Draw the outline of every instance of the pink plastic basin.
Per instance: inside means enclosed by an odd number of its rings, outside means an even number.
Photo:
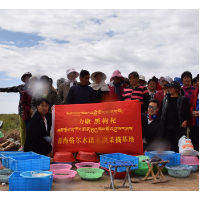
[[[62,183],[64,182],[68,182],[72,181],[77,173],[76,171],[70,170],[60,169],[62,170],[51,170],[53,173],[53,181]],[[67,175],[56,175],[58,174],[69,174]]]
[[[181,164],[186,165],[199,165],[199,161],[197,157],[198,156],[181,156]]]
[[[83,168],[99,168],[100,167],[100,163],[90,162],[80,162],[82,163],[78,163],[74,165],[78,168],[76,169]],[[92,166],[90,167],[85,167],[87,166]]]
[[[72,167],[72,165],[66,164],[51,164],[50,166],[50,170],[48,171],[57,170],[63,169],[70,170]]]

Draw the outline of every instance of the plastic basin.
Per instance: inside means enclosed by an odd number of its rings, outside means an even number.
[[[4,170],[0,170],[0,182],[3,183],[8,183],[8,176],[13,173],[13,171],[9,169],[2,169]]]
[[[199,161],[197,157],[198,156],[181,156],[181,164],[186,165],[199,165]]]
[[[64,169],[59,169],[61,170],[52,170],[53,174],[53,181],[62,183],[67,182],[68,182],[72,181],[77,173],[76,171]]]
[[[68,164],[51,164],[50,166],[50,170],[49,171],[55,170],[66,169],[68,170],[72,168],[72,165]]]
[[[139,158],[139,160],[138,169],[136,169],[132,171],[134,173],[132,174],[141,175],[146,175],[146,173],[147,173],[149,169],[146,163],[147,162],[142,162],[142,160],[146,159],[150,159],[150,157],[142,155],[140,156],[135,156]]]
[[[187,165],[179,165],[175,166],[166,166],[167,171],[168,169],[168,173],[170,176],[177,177],[185,177],[189,176],[191,171],[192,167]]]
[[[78,168],[76,169],[88,167],[91,168],[99,168],[100,167],[100,163],[90,162],[80,162],[82,163],[78,163],[74,165]]]
[[[188,165],[192,167],[191,171],[193,172],[198,170],[198,166],[200,165]]]
[[[71,162],[75,161],[75,160],[72,153],[70,152],[56,152],[53,157],[53,161],[56,162],[60,162],[61,163],[65,162],[66,163],[67,162]]]
[[[79,162],[99,162],[99,158],[98,160],[97,156],[95,152],[87,152],[79,151],[76,158]]]
[[[52,172],[50,171],[25,171],[27,172],[23,172],[19,175],[22,176],[24,178],[46,178],[52,175]]]
[[[91,181],[95,180],[99,180],[101,177],[104,171],[103,169],[95,168],[81,168],[77,169],[77,171],[78,172],[80,177],[82,178],[80,179],[87,180],[91,180]]]
[[[151,154],[162,155],[170,154],[174,154],[176,152],[172,151],[161,151],[163,152],[155,151],[150,151]]]

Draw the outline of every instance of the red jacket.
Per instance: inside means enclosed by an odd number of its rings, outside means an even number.
[[[157,82],[156,85],[156,91],[162,90],[163,89],[161,85]]]
[[[31,105],[31,101],[32,97],[29,92],[28,89],[27,91],[23,92],[21,101],[23,112],[23,114],[22,119],[25,120],[31,120],[30,113]]]
[[[154,99],[157,99],[159,102],[159,107],[160,107],[164,97],[164,94],[163,90],[159,90],[159,92],[158,90],[154,96]]]
[[[110,95],[110,100],[111,102],[115,101],[119,101],[122,100],[122,96],[124,88],[127,86],[129,86],[125,83],[121,84],[120,87],[120,91],[121,99],[119,99],[117,94],[115,94],[115,88],[112,82],[111,81],[111,85],[109,85],[110,93],[109,91]]]
[[[199,87],[198,87],[192,92],[192,96],[190,104],[190,110],[191,118],[189,122],[188,126],[195,126],[196,121],[196,117],[192,116],[191,112],[196,110],[196,105],[197,97],[199,93]]]

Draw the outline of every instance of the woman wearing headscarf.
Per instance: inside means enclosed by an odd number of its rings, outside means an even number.
[[[40,76],[40,83],[39,88],[37,88],[33,94],[31,102],[32,115],[30,116],[33,117],[33,116],[37,110],[37,100],[43,98],[47,98],[47,99],[49,102],[49,108],[48,113],[51,113],[51,108],[52,110],[53,105],[57,105],[62,104],[62,102],[59,96],[56,91],[52,89],[52,86],[51,81],[49,77],[45,75],[44,74],[41,78]]]
[[[105,82],[106,78],[107,78],[105,74],[103,72],[97,71],[98,72],[94,72],[91,76],[91,81],[92,79],[93,83],[89,85],[89,86],[93,88],[95,95],[95,102],[97,103],[106,102],[110,101],[109,92],[110,90],[108,86]]]
[[[63,103],[63,104],[67,104],[67,97],[70,89],[73,85],[77,85],[79,83],[76,80],[76,79],[79,75],[79,74],[75,69],[71,68],[69,69],[67,69],[66,72],[67,80],[66,78],[65,82],[60,85],[58,91],[59,96]]]
[[[110,101],[121,101],[123,100],[122,96],[124,88],[127,86],[128,86],[124,81],[124,77],[122,76],[120,71],[119,70],[115,70],[112,75],[110,79],[110,81],[111,81],[109,86],[110,92]]]

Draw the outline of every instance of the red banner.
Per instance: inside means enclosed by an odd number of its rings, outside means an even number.
[[[66,151],[73,152],[83,151],[88,152],[114,153],[118,152],[133,155],[139,155],[143,154],[142,130],[141,123],[141,106],[139,100],[131,100],[133,101],[117,102],[110,102],[94,104],[85,104],[63,105],[55,105],[53,112],[53,128],[54,126],[53,149],[54,153]]]

